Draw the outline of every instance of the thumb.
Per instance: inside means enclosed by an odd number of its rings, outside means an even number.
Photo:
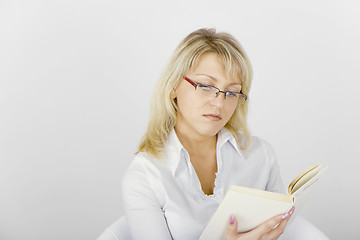
[[[231,215],[229,223],[227,227],[225,237],[224,239],[232,239],[238,235],[237,229],[238,223],[236,219],[235,215]]]

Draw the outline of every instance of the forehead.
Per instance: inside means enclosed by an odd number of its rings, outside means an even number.
[[[218,54],[214,53],[206,53],[197,58],[195,65],[186,73],[189,74],[196,75],[202,77],[208,77],[214,80],[226,79],[232,82],[236,82],[241,83],[240,75],[238,73],[239,66],[234,63],[229,61]]]

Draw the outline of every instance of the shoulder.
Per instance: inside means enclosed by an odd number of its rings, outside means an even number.
[[[250,146],[249,149],[253,148],[255,149],[259,148],[268,153],[274,153],[274,150],[271,144],[266,140],[257,136],[252,136],[252,141]]]
[[[164,188],[163,184],[162,179],[166,178],[165,175],[168,175],[165,165],[158,160],[144,153],[140,153],[136,155],[123,176],[122,181],[122,194],[125,201],[132,201],[138,199],[144,199],[151,200],[152,203],[157,202],[161,203],[163,198],[163,188]]]
[[[220,141],[224,142],[228,141],[236,148],[238,152],[244,156],[246,158],[250,157],[254,155],[255,155],[262,158],[271,157],[275,156],[275,152],[272,146],[269,142],[262,138],[257,136],[252,136],[249,138],[245,136],[242,132],[237,132],[236,137],[233,136],[228,130],[224,128],[224,129],[221,130],[220,135]]]
[[[264,139],[257,136],[252,136],[252,138],[250,146],[245,150],[243,150],[244,154],[248,158],[256,159],[259,161],[265,161],[271,164],[273,164],[275,160],[276,156],[274,149],[270,143]]]
[[[164,165],[157,159],[145,153],[141,152],[136,155],[135,155],[133,160],[130,164],[124,175],[124,180],[128,180],[130,178],[142,178],[150,176],[155,176],[159,174],[160,174],[160,172],[164,170],[164,166],[160,165]]]
[[[162,179],[166,179],[171,178],[171,174],[168,166],[166,162],[151,156],[148,154],[141,152],[135,155],[133,160],[130,164],[128,168],[123,176],[122,181],[123,186],[130,186],[133,188],[138,187],[142,188],[142,186],[150,187],[155,189],[162,185]]]

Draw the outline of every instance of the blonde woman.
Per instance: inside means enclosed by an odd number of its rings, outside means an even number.
[[[281,192],[283,188],[278,167],[273,150],[269,144],[261,139],[250,135],[246,121],[252,72],[249,60],[240,44],[230,34],[218,33],[212,29],[201,29],[190,34],[179,44],[159,80],[152,99],[151,115],[148,127],[137,152],[123,179],[123,200],[127,224],[133,239],[198,239],[203,230],[231,185],[238,185],[277,192]],[[257,228],[247,233],[236,233],[237,222],[234,216],[229,219],[228,228],[223,239],[277,239],[282,234],[293,211],[293,208],[288,214],[275,216]]]

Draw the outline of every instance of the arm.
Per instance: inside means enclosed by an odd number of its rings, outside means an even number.
[[[137,166],[133,166],[128,170],[123,179],[122,190],[123,201],[126,217],[133,240],[142,239],[154,239],[163,240],[172,239],[169,231],[167,225],[162,208],[161,203],[152,185],[147,176],[147,173],[143,166],[139,165]]]
[[[266,186],[266,190],[269,191],[273,192],[284,193],[285,191],[285,189],[281,178],[280,169],[276,160],[273,161],[272,169],[271,167],[269,178]]]
[[[269,162],[270,162],[271,166],[269,173],[267,184],[265,190],[273,192],[284,193],[284,186],[281,178],[280,169],[276,159],[276,155],[274,150],[272,146],[266,141],[262,140],[261,144],[262,144],[266,158],[268,158]]]

